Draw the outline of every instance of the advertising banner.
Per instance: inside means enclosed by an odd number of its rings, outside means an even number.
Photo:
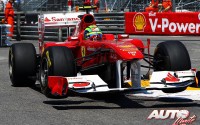
[[[134,34],[143,35],[141,34],[148,35],[200,35],[200,13],[198,12],[178,12],[174,13],[174,12],[165,13],[161,13],[135,12],[128,12],[126,13],[125,14],[125,33],[130,34]]]

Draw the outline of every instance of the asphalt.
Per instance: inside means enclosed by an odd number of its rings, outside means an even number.
[[[8,48],[2,47],[0,50],[0,118],[0,125],[62,125],[66,124],[71,125],[101,125],[105,124],[114,125],[161,125],[171,125],[178,118],[172,119],[166,118],[165,120],[155,119],[147,120],[147,117],[155,110],[187,110],[190,112],[190,116],[196,115],[196,118],[192,125],[200,125],[200,114],[199,110],[200,106],[200,101],[196,101],[188,98],[176,98],[175,96],[169,97],[151,97],[137,96],[133,94],[125,95],[108,95],[110,94],[91,96],[76,96],[76,95],[63,99],[58,100],[56,99],[48,99],[41,93],[39,88],[29,87],[15,87],[11,86],[11,84],[8,73]],[[189,36],[179,38],[175,37],[159,36],[155,37],[139,36],[130,36],[132,37],[139,38],[145,41],[147,37],[151,39],[151,52],[152,54],[155,48],[158,43],[164,40],[180,40],[185,45],[189,52],[191,58],[192,66],[193,67],[199,68],[200,56],[200,46],[199,37],[194,38]],[[37,49],[37,41],[17,41],[18,42],[30,42],[34,44]],[[11,42],[16,43],[16,40]]]

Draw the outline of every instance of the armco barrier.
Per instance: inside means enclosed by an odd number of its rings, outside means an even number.
[[[125,24],[124,24],[125,22],[124,17],[124,13],[120,13],[120,12],[118,13],[100,13],[94,14],[94,16],[96,20],[97,26],[99,26],[99,27],[102,31],[104,33],[121,34],[124,33],[124,28]]]
[[[38,21],[37,23],[38,17],[38,12],[25,13],[21,12],[15,12],[15,17],[14,32],[14,36],[13,38],[17,40],[37,40],[39,36],[38,33]],[[96,13],[98,14],[94,14],[97,24],[101,29],[103,33],[111,33],[115,34],[124,33],[124,13]],[[67,30],[63,28],[61,32],[59,32],[59,29],[57,28],[47,28],[49,29],[45,29],[45,36],[44,40],[54,41],[58,41],[60,39],[59,37],[59,36],[63,36],[62,37],[61,39],[64,40],[67,38],[68,32]],[[0,19],[4,18],[4,13],[0,12]],[[58,33],[63,33],[61,35]],[[72,28],[71,31],[73,30]]]
[[[94,16],[96,20],[97,25],[99,26],[103,33],[123,34],[123,33],[143,35],[195,35],[199,35],[200,33],[200,25],[199,21],[200,19],[200,15],[198,12],[194,13],[195,12],[187,13],[165,13],[154,13],[150,14],[150,13],[133,12],[127,13],[119,12],[117,13],[94,13]],[[15,14],[14,39],[21,40],[37,40],[39,37],[38,33],[38,29],[37,18],[39,13],[33,12],[35,13],[30,13],[16,12]],[[69,30],[68,32],[67,29],[62,28],[64,29],[52,28],[53,29],[47,28],[49,29],[45,29],[45,36],[44,40],[54,41],[65,40],[69,34]],[[178,33],[178,30],[181,30],[176,27],[182,27],[182,31],[182,32]],[[0,13],[1,20],[4,16],[4,14]],[[162,23],[169,23],[169,25],[168,26],[164,24],[164,28]],[[70,29],[71,32],[74,29]],[[184,27],[185,29],[186,27],[186,33],[185,31]],[[136,15],[138,16],[133,16]],[[193,28],[195,27],[196,29]]]
[[[7,24],[1,24],[0,27],[0,47],[9,46],[12,44],[9,42],[10,39],[11,38],[6,35],[9,33],[9,29],[11,26]]]

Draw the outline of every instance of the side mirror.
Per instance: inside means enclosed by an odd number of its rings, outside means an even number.
[[[78,40],[78,37],[76,37],[70,36],[69,38],[68,36],[68,41],[74,41]]]
[[[118,39],[125,39],[129,38],[129,34],[118,34]]]

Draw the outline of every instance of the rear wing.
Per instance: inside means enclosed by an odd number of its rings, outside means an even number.
[[[66,27],[75,26],[80,20],[79,15],[83,15],[86,13],[84,12],[77,12],[75,13],[56,13],[42,14],[38,16],[38,28],[45,27]],[[38,29],[39,31],[41,30],[39,29]]]
[[[82,20],[78,17],[81,15],[83,15],[86,13],[84,12],[77,12],[75,13],[54,13],[42,14],[38,15],[38,26],[39,42],[39,46],[41,47],[43,45],[44,39],[45,28],[53,27],[57,28],[68,27],[68,28],[70,27],[74,27]]]

